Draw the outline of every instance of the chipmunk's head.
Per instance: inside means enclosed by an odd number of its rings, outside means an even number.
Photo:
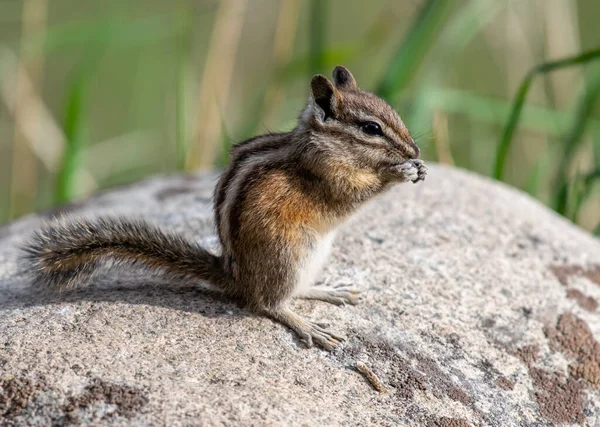
[[[342,66],[337,66],[333,72],[333,83],[323,75],[315,75],[311,82],[311,96],[308,106],[300,118],[301,124],[310,129],[313,136],[311,142],[318,145],[320,149],[360,167],[378,168],[418,158],[420,152],[408,130],[395,110],[383,100],[371,93],[358,88],[355,79],[349,70]]]

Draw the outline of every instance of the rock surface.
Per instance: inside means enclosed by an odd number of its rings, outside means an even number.
[[[433,165],[425,184],[398,186],[363,208],[338,235],[332,257],[321,278],[330,285],[353,283],[365,292],[362,306],[338,307],[318,302],[294,301],[295,310],[310,319],[326,321],[349,338],[342,348],[331,354],[315,348],[306,350],[289,330],[190,284],[169,284],[159,277],[144,277],[134,271],[105,271],[86,289],[49,297],[34,294],[14,264],[18,245],[48,214],[28,217],[0,229],[0,417],[6,425],[92,424],[97,425],[360,425],[500,426],[578,424],[600,425],[600,317],[596,310],[600,296],[600,242],[523,194],[465,171]],[[210,198],[215,175],[160,177],[99,195],[56,212],[83,215],[109,213],[139,215],[215,247],[216,241],[211,220]],[[355,366],[362,361],[388,391],[379,393]]]

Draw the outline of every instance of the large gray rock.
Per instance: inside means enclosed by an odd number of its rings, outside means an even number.
[[[186,425],[374,425],[493,426],[576,424],[600,425],[600,317],[596,311],[600,293],[600,242],[518,191],[480,177],[448,167],[432,166],[425,184],[399,186],[366,206],[338,236],[331,261],[321,277],[329,284],[353,283],[365,292],[364,304],[354,307],[338,307],[318,302],[296,301],[293,307],[307,318],[329,322],[334,329],[347,335],[348,341],[334,353],[304,348],[290,331],[268,319],[257,316],[191,284],[169,284],[159,277],[146,277],[135,271],[103,272],[88,289],[49,297],[34,294],[14,264],[18,245],[45,217],[31,216],[0,229],[0,413],[5,424]],[[215,176],[157,178],[100,195],[61,211],[79,215],[114,213],[142,216],[215,247],[216,243],[211,221],[210,197]],[[354,366],[362,361],[379,379],[388,392],[378,392]]]

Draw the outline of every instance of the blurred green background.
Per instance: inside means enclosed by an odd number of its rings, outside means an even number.
[[[352,70],[361,86],[384,96],[400,113],[421,147],[424,159],[457,165],[520,187],[586,229],[600,235],[600,105],[596,102],[600,88],[600,2],[596,0],[231,0],[150,0],[138,1],[116,0],[0,0],[0,224],[32,211],[86,196],[97,189],[133,181],[148,175],[219,166],[227,161],[227,148],[236,141],[271,130],[291,129],[308,96],[309,78],[316,73],[330,74],[334,65],[343,64]]]

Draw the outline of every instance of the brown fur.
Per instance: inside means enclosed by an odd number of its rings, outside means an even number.
[[[222,256],[215,256],[182,237],[163,232],[141,221],[105,218],[93,221],[71,220],[50,223],[37,233],[25,250],[23,261],[37,283],[58,288],[69,288],[89,279],[104,260],[111,259],[117,263],[140,264],[152,270],[159,270],[178,278],[207,280],[254,310],[264,313],[294,329],[309,346],[314,341],[330,351],[342,338],[294,314],[285,304],[294,296],[319,299],[336,304],[357,302],[356,290],[350,289],[299,289],[304,280],[313,279],[314,257],[334,229],[359,206],[396,182],[424,180],[426,168],[418,158],[419,150],[397,113],[379,97],[358,88],[352,74],[343,67],[335,67],[333,83],[324,76],[315,76],[311,83],[311,98],[295,129],[287,133],[262,135],[236,144],[231,151],[231,162],[224,171],[214,193],[215,219],[222,247]],[[367,133],[365,125],[368,121],[379,125],[380,134]]]

